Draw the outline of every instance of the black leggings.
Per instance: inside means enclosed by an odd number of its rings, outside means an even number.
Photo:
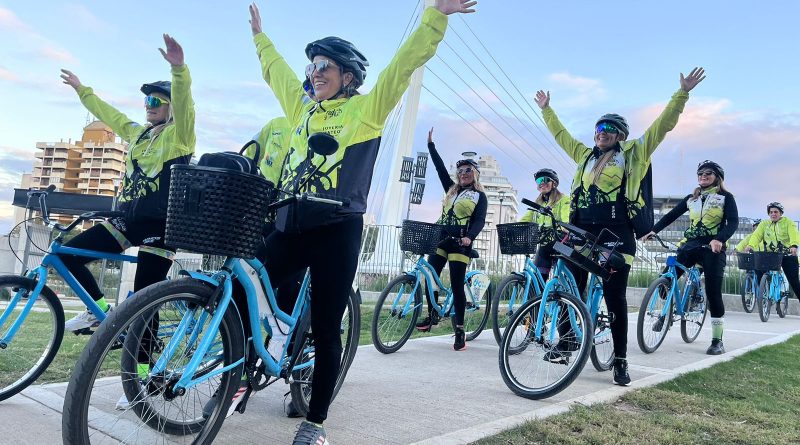
[[[457,326],[463,326],[466,301],[466,296],[463,284],[465,279],[466,274],[467,264],[459,261],[449,261],[450,278],[453,295],[453,303],[455,311],[455,317],[454,321]],[[444,267],[448,262],[446,258],[440,255],[431,255],[428,259],[429,263],[433,268],[439,276]],[[426,296],[429,312],[433,312],[433,307],[429,296],[426,292]],[[456,284],[461,283],[461,285]]]
[[[786,277],[788,283],[795,296],[800,300],[800,284],[798,260],[797,256],[792,255],[790,256],[784,256],[782,260],[782,269]],[[757,281],[756,285],[760,285],[761,279],[765,272],[761,271],[756,271],[756,277]]]
[[[282,283],[309,267],[312,292],[311,307],[311,328],[314,333],[315,349],[315,362],[312,383],[313,390],[307,417],[310,422],[321,423],[326,419],[340,365],[342,349],[340,333],[342,318],[356,273],[363,225],[361,214],[338,223],[319,227],[297,234],[275,231],[266,238],[264,264],[272,283]]]
[[[542,275],[542,276],[546,281],[548,279],[549,273],[553,266],[555,252],[553,248],[553,242],[548,244],[540,245],[537,250],[534,260],[535,265]]]
[[[687,267],[697,264],[702,265],[703,271],[705,278],[705,292],[708,298],[709,309],[711,317],[716,318],[724,317],[725,311],[722,295],[722,286],[726,261],[726,254],[725,249],[716,254],[708,248],[690,247],[686,248],[681,248],[677,253],[677,261],[681,264]],[[679,279],[683,272],[680,268],[676,268],[677,276]]]
[[[611,331],[615,357],[626,358],[627,348],[628,318],[626,290],[631,266],[627,265],[623,268],[614,271],[609,278],[603,281],[603,295],[609,314],[613,314],[611,324]],[[635,239],[632,229],[626,225],[607,226],[590,224],[578,224],[579,227],[599,237],[602,229],[607,229],[619,237],[620,245],[616,247],[616,251],[623,254],[635,255],[636,249]],[[588,272],[568,263],[578,285],[579,290],[582,296],[588,283]],[[607,243],[617,239],[605,232],[599,241],[610,248]]]

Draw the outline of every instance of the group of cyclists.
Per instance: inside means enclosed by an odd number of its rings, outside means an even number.
[[[273,284],[291,289],[298,273],[309,270],[312,289],[311,322],[315,338],[313,388],[308,415],[299,426],[293,444],[327,444],[324,427],[342,354],[340,323],[356,272],[367,199],[385,121],[409,84],[412,73],[433,56],[446,31],[450,14],[474,12],[475,0],[438,0],[423,13],[421,24],[400,47],[369,93],[358,92],[367,75],[368,60],[351,42],[335,36],[312,41],[304,50],[309,62],[301,81],[263,31],[258,6],[250,5],[250,28],[264,79],[275,94],[285,115],[270,121],[254,138],[261,145],[260,171],[276,188],[291,193],[299,191],[335,197],[347,204],[338,208],[309,201],[279,209],[273,222],[265,226],[263,246],[259,254]],[[739,225],[735,198],[724,186],[725,170],[714,161],[704,161],[697,167],[698,187],[652,227],[648,224],[641,184],[649,169],[654,151],[677,123],[692,90],[706,78],[703,68],[695,68],[686,76],[680,74],[680,86],[663,111],[640,138],[631,139],[627,120],[618,114],[604,114],[595,123],[593,143],[586,145],[571,136],[550,106],[550,92],[537,91],[535,100],[555,141],[578,166],[569,193],[558,188],[562,181],[554,170],[542,167],[534,175],[539,205],[550,208],[558,220],[575,224],[625,256],[626,263],[602,283],[610,318],[614,352],[613,381],[619,385],[630,385],[627,357],[628,317],[626,291],[637,238],[649,239],[688,210],[691,222],[678,254],[681,264],[703,264],[712,320],[712,342],[708,354],[723,353],[724,308],[721,291],[726,244]],[[74,88],[85,107],[129,144],[119,208],[123,213],[76,236],[65,245],[116,253],[139,245],[134,292],[165,278],[175,251],[164,243],[170,165],[188,164],[195,150],[195,116],[189,71],[180,45],[165,33],[162,54],[171,67],[171,80],[144,84],[146,124],[137,123],[102,100],[73,73],[62,69],[63,82]],[[445,193],[439,223],[456,228],[457,233],[443,240],[428,261],[439,274],[448,263],[452,283],[461,282],[475,253],[471,245],[484,226],[488,201],[480,181],[480,166],[474,159],[458,159],[455,172],[449,171],[434,145],[432,128],[428,135],[428,147]],[[799,295],[796,228],[777,202],[768,206],[769,220],[762,221],[742,249],[790,249],[783,266],[793,290]],[[530,211],[520,221],[540,224],[543,237],[534,262],[545,277],[553,266],[553,243],[560,237],[549,219]],[[111,309],[84,262],[66,255],[64,261],[103,311]],[[465,298],[463,286],[453,286],[455,314],[454,351],[466,348],[463,325]],[[340,149],[325,158],[309,150],[308,137],[322,131],[336,138]],[[67,322],[69,331],[97,325],[97,318],[88,310]],[[416,327],[427,331],[440,320],[428,300],[429,313]],[[573,272],[581,290],[586,286],[587,272],[575,267]],[[291,308],[292,292],[283,292],[278,304]],[[142,356],[137,371],[146,376],[150,363]]]

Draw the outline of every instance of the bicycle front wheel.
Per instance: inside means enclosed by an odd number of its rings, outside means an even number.
[[[241,380],[243,366],[235,366],[221,373],[223,367],[231,365],[244,357],[244,341],[241,322],[234,305],[228,307],[212,340],[212,345],[200,365],[192,374],[193,379],[206,378],[179,391],[173,386],[188,371],[186,367],[196,352],[200,340],[209,330],[210,318],[214,315],[205,309],[214,291],[208,284],[189,278],[180,278],[149,286],[118,306],[94,334],[81,355],[68,385],[63,410],[62,431],[64,443],[85,444],[126,443],[130,444],[173,443],[207,444],[212,442],[220,428]],[[126,395],[130,407],[122,411],[115,411],[115,400],[122,394]],[[167,364],[161,372],[154,372],[153,367],[161,357]],[[123,348],[115,350],[121,342]],[[147,370],[138,369],[144,364]]]
[[[0,401],[10,398],[35,382],[50,364],[56,355],[63,339],[64,327],[64,313],[61,303],[51,289],[46,286],[35,297],[33,293],[37,283],[33,280],[24,277],[7,275],[0,277],[0,318],[6,320],[0,327],[0,340],[3,345],[0,349]],[[33,296],[36,301],[11,341],[7,340],[9,330],[21,314],[23,309]]]
[[[746,272],[745,279],[741,289],[741,297],[744,311],[747,313],[752,313],[756,305],[757,285],[754,274],[751,272]]]
[[[697,285],[692,285],[691,291],[684,302],[684,313],[681,320],[681,336],[685,343],[692,343],[697,339],[707,316],[708,310],[707,298],[701,288],[702,285],[699,281]],[[687,283],[687,286],[691,284]]]
[[[639,311],[637,327],[637,339],[640,349],[646,353],[651,353],[657,350],[664,340],[671,325],[674,302],[670,295],[670,281],[664,277],[660,277],[651,283],[644,295]]]
[[[613,340],[611,330],[611,316],[608,311],[604,298],[601,298],[599,304],[598,311],[593,323],[594,327],[594,335],[592,341],[592,347],[590,355],[591,362],[597,371],[602,372],[610,370],[613,364],[614,358],[614,353]]]
[[[580,373],[589,357],[593,328],[589,313],[584,303],[576,297],[567,293],[555,292],[550,294],[543,307],[540,296],[530,300],[521,306],[510,322],[502,337],[499,354],[499,369],[505,384],[517,395],[531,399],[541,399],[553,396],[568,387]],[[539,336],[536,328],[540,312],[542,312],[542,322]]]
[[[528,300],[529,296],[525,294],[525,278],[521,275],[513,274],[504,278],[499,284],[491,299],[491,323],[493,333],[498,345],[500,345],[504,331],[508,325],[509,321],[516,313],[520,306]]]
[[[303,341],[300,354],[295,365],[295,370],[292,374],[292,381],[290,389],[294,406],[301,416],[307,415],[312,393],[312,383],[314,372],[314,337],[310,325],[310,312],[306,319],[296,327],[306,334],[296,337]],[[340,390],[357,351],[360,331],[360,306],[356,293],[351,290],[342,320],[340,333],[342,344],[342,353],[339,370],[331,399],[331,403]]]
[[[373,344],[377,350],[385,354],[396,352],[403,346],[410,337],[415,327],[416,322],[422,309],[421,287],[417,285],[415,277],[404,274],[393,279],[381,293],[378,299],[372,316],[371,331],[371,336]]]
[[[762,322],[767,322],[770,316],[772,301],[770,293],[770,286],[771,278],[769,273],[764,273],[761,279],[758,296],[757,303],[760,318]]]

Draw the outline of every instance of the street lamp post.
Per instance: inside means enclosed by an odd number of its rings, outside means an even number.
[[[498,220],[497,224],[503,224],[502,217],[503,203],[504,199],[505,191],[500,189],[499,194],[499,198],[500,206],[499,211]],[[498,238],[496,254],[496,264],[498,269],[502,274],[499,257],[500,253],[499,238],[499,231],[498,233]]]

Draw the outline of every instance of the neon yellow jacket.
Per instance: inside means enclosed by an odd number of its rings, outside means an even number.
[[[150,134],[151,124],[142,125],[134,121],[95,95],[92,88],[85,86],[78,87],[78,94],[84,106],[97,118],[108,125],[123,140],[129,143],[126,161],[126,169],[119,197],[120,209],[128,211],[129,217],[135,220],[146,219],[165,219],[169,185],[170,166],[174,164],[188,164],[195,149],[196,140],[195,131],[195,113],[193,100],[191,94],[191,80],[188,67],[184,66],[171,68],[172,76],[171,101],[173,121],[169,124],[153,139]]]
[[[624,157],[624,166],[627,176],[625,191],[625,198],[629,220],[633,219],[641,210],[644,205],[639,186],[647,171],[651,161],[651,156],[670,130],[675,127],[689,97],[688,93],[680,89],[672,97],[670,101],[660,115],[640,138],[620,142],[621,150]],[[572,137],[559,120],[552,108],[548,106],[542,110],[544,120],[556,141],[567,154],[579,165],[572,183],[573,196],[582,184],[583,172],[580,168],[592,153],[592,149]],[[572,199],[572,212],[576,211],[577,201]]]
[[[735,250],[739,252],[744,252],[746,248],[749,244],[752,234],[749,234],[744,238],[736,245]]]
[[[269,121],[253,139],[259,143],[260,147],[260,157],[257,161],[262,175],[268,180],[277,186],[279,185],[281,171],[287,154],[289,149],[289,140],[291,136],[291,126],[288,120],[284,117],[279,117]],[[251,158],[255,157],[255,146],[251,146],[245,151],[245,155]]]
[[[377,79],[374,88],[368,93],[342,99],[328,100],[318,103],[304,103],[303,98],[306,94],[300,81],[263,32],[253,37],[261,64],[263,77],[272,89],[293,129],[287,163],[282,172],[283,190],[290,191],[310,174],[314,166],[322,165],[319,171],[301,190],[334,197],[350,202],[346,207],[338,208],[329,205],[307,202],[300,206],[288,206],[278,211],[276,226],[279,230],[303,230],[340,221],[364,213],[375,163],[385,120],[401,98],[409,84],[412,73],[432,57],[444,35],[448,21],[447,16],[434,8],[426,8],[420,26],[412,33]],[[339,150],[325,159],[320,155],[308,156],[307,137],[316,132],[327,132],[339,141]]]
[[[784,248],[797,247],[800,241],[797,228],[795,222],[784,216],[775,222],[768,220],[762,221],[751,235],[749,244],[754,250],[775,251],[779,251],[779,246]]]
[[[552,221],[549,216],[546,216],[532,210],[528,210],[518,222],[529,222],[538,223],[540,230],[541,244],[547,244],[555,241],[555,232],[552,230],[553,226]],[[568,222],[570,211],[570,198],[568,194],[563,194],[561,198],[551,205],[544,202],[541,198],[537,198],[535,203],[551,208],[556,219],[561,222]]]

